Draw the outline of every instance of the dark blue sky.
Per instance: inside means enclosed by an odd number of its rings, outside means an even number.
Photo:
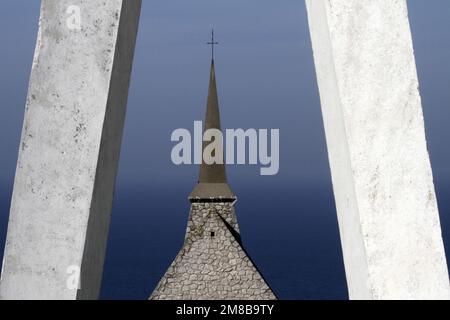
[[[188,207],[187,196],[197,180],[198,168],[194,166],[177,167],[170,162],[170,133],[177,128],[192,128],[193,122],[204,118],[210,63],[210,51],[206,44],[213,26],[220,44],[216,51],[216,68],[222,116],[222,126],[226,128],[280,128],[280,173],[275,177],[260,177],[259,166],[228,166],[229,182],[239,198],[238,213],[245,242],[253,257],[282,297],[345,297],[345,288],[323,126],[305,9],[304,0],[225,0],[144,0],[132,79],[105,275],[106,297],[123,297],[127,286],[134,286],[128,297],[145,297],[165,270],[182,242]],[[39,0],[1,0],[0,16],[0,245],[3,240],[16,162],[39,14]],[[426,124],[428,144],[437,186],[450,184],[450,125],[450,6],[447,0],[416,1],[408,1]],[[441,207],[441,216],[448,216],[450,202]],[[438,200],[443,201],[448,189],[441,188],[438,192]],[[136,286],[143,292],[136,293]]]
[[[170,161],[170,132],[179,127],[191,128],[193,121],[203,119],[206,98],[210,50],[205,44],[214,25],[219,43],[216,60],[223,126],[230,128],[281,128],[280,174],[276,177],[259,177],[257,167],[233,167],[228,169],[231,182],[282,184],[293,181],[301,183],[329,183],[329,173],[323,129],[307,24],[304,2],[299,0],[278,1],[276,6],[270,0],[225,1],[197,0],[191,1],[144,0],[131,87],[120,169],[120,182],[132,184],[138,182],[170,183],[175,180],[179,183],[194,183],[197,173],[196,167],[174,167]],[[450,7],[445,0],[409,1],[409,6],[429,143],[435,176],[443,179],[449,176],[450,153],[448,146],[450,110],[450,36]],[[0,108],[0,180],[2,184],[12,185],[30,69],[34,49],[40,1],[18,0],[3,0],[0,15]]]

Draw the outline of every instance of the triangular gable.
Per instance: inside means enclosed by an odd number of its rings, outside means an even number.
[[[183,247],[149,299],[162,300],[177,300],[181,299],[192,300],[200,299],[237,300],[255,299],[260,300],[276,299],[274,294],[235,236],[231,231],[233,230],[215,211],[211,211],[202,224],[198,226],[186,239]]]

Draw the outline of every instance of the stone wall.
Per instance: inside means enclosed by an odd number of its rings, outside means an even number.
[[[226,202],[222,202],[218,203],[193,203],[191,207],[186,234],[186,238],[188,238],[191,231],[196,230],[197,228],[205,223],[205,219],[211,210],[215,210],[226,222],[235,232],[239,233],[239,227],[235,210],[233,203]]]
[[[238,231],[238,226],[233,205],[229,203],[193,203],[188,224],[185,242],[180,252],[158,285],[150,298],[154,300],[178,300],[215,299],[219,300],[276,299],[274,294],[265,281],[241,245]]]

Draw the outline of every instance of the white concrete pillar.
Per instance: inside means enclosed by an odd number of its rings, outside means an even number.
[[[424,124],[406,2],[405,0],[306,0],[318,82],[319,87],[343,251],[350,299],[450,299],[449,280],[431,168],[425,137]]]
[[[118,161],[134,50],[141,4],[141,0],[42,0],[39,34],[32,69],[9,222],[0,288],[0,298],[7,299],[96,299],[99,293]],[[81,268],[81,290],[75,288],[77,268]]]

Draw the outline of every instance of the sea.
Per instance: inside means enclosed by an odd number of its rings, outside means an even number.
[[[269,194],[264,186],[239,187],[237,194],[243,194],[235,205],[244,246],[271,287],[280,299],[295,300],[337,300],[348,299],[348,295],[333,194],[331,186],[325,185],[304,186],[300,187],[288,186],[272,189]],[[190,204],[187,199],[188,189],[184,188],[153,186],[143,184],[127,185],[120,184],[116,189],[101,291],[101,299],[112,300],[147,299],[177,254],[183,243]],[[436,182],[444,240],[448,257],[450,245],[450,183]],[[4,247],[12,187],[0,185],[0,248]],[[0,250],[1,259],[4,251]]]

